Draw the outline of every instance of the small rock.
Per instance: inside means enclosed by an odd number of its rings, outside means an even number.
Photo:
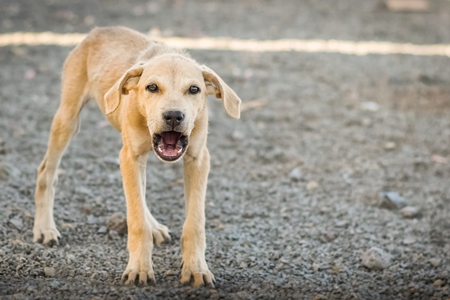
[[[404,198],[400,196],[397,192],[393,192],[391,191],[389,192],[384,192],[380,193],[381,199],[379,203],[379,206],[383,208],[392,209],[399,209],[406,206],[406,202]]]
[[[113,214],[109,217],[109,218],[106,223],[107,229],[110,231],[115,231],[121,235],[123,235],[127,233],[127,222],[125,217],[122,213],[118,212]]]
[[[327,231],[324,236],[325,241],[327,242],[331,242],[336,239],[336,235],[335,232],[331,231]]]
[[[210,299],[219,299],[218,291],[215,289],[209,289],[210,295]]]
[[[114,230],[110,230],[109,233],[109,237],[113,239],[118,239],[120,237],[118,232]]]
[[[86,215],[91,215],[93,213],[94,207],[91,203],[85,203],[87,204],[83,204],[80,209],[81,212]]]
[[[168,269],[165,273],[165,276],[173,276],[177,274],[173,271],[169,269],[169,271]]]
[[[363,118],[362,121],[362,125],[367,128],[372,126],[373,125],[373,121],[369,118]]]
[[[343,266],[339,265],[334,265],[330,268],[335,272],[339,272],[342,268],[343,270]]]
[[[96,217],[92,215],[88,215],[87,218],[87,223],[89,224],[93,224],[97,223],[97,219]]]
[[[55,280],[51,282],[50,285],[53,289],[58,289],[61,285],[61,283],[59,281]]]
[[[245,262],[241,262],[239,266],[240,269],[242,269],[246,268],[246,263]]]
[[[370,101],[366,101],[366,102],[361,103],[360,108],[364,111],[368,111],[375,112],[379,110],[380,108],[379,104],[375,103],[377,102]]]
[[[36,71],[33,69],[28,69],[25,73],[24,78],[30,80],[35,78],[36,76]]]
[[[297,168],[292,169],[290,173],[289,174],[290,179],[295,181],[299,181],[302,177],[302,173],[301,169],[297,167]]]
[[[75,263],[76,257],[72,254],[68,254],[66,257],[67,261],[67,265],[68,263],[69,265],[73,263],[74,261]]]
[[[381,249],[377,247],[373,247],[368,250],[362,255],[362,264],[366,267],[371,270],[381,270],[385,269],[391,265],[391,255],[385,252]]]
[[[244,139],[244,136],[242,132],[236,130],[232,132],[232,136],[231,136],[233,140],[238,141],[240,141]]]
[[[320,269],[320,265],[314,262],[312,265],[312,267],[314,271],[315,272],[316,272]]]
[[[433,285],[437,287],[439,287],[443,285],[444,283],[444,281],[440,279],[438,279],[434,281]]]
[[[103,234],[107,233],[107,227],[105,226],[101,226],[98,230],[97,232]]]
[[[311,181],[307,183],[307,187],[306,185],[307,190],[311,190],[315,189],[320,185],[315,181]]]
[[[440,164],[448,164],[450,160],[449,158],[438,155],[432,155],[432,157],[431,158],[433,162]]]
[[[400,210],[401,215],[405,218],[414,218],[420,215],[420,209],[416,207],[410,206],[406,206]]]
[[[21,230],[23,228],[23,224],[22,219],[20,219],[16,217],[17,218],[10,219],[9,222],[12,226],[13,225],[16,229]]]
[[[429,263],[434,267],[438,267],[440,265],[441,261],[441,260],[437,258],[433,258],[429,260]]]
[[[386,143],[385,142],[384,148],[385,150],[390,151],[395,149],[396,147],[396,143],[391,141]]]
[[[10,178],[18,178],[20,175],[20,170],[10,164],[8,164],[4,162],[0,162],[0,180],[7,180]]]
[[[84,24],[87,26],[92,26],[95,22],[95,17],[91,15],[89,15],[85,17],[84,20]]]
[[[405,238],[402,242],[403,244],[408,245],[414,244],[416,242],[416,238],[414,237],[409,237]]]
[[[349,220],[339,220],[341,221],[337,221],[335,224],[336,227],[338,228],[342,228],[347,226],[349,222],[347,221]]]
[[[52,267],[44,267],[44,273],[45,277],[54,277],[56,272],[54,268]]]
[[[118,157],[105,156],[103,159],[104,162],[107,163],[115,165],[120,165],[120,161]]]
[[[429,1],[427,0],[385,0],[384,2],[388,10],[396,12],[418,12],[427,11],[429,8]]]

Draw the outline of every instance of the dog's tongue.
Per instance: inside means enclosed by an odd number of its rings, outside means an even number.
[[[176,145],[167,145],[164,147],[163,154],[166,156],[177,156],[179,153],[176,147],[174,146]]]
[[[170,145],[174,149],[182,133],[174,131],[170,131],[168,132],[163,132],[161,135],[164,141],[166,147],[167,149]]]
[[[163,132],[161,135],[163,142],[163,144],[161,150],[164,156],[178,156],[180,152],[178,151],[182,148],[181,147],[178,143],[181,136],[181,133],[173,131],[168,131],[170,132]]]

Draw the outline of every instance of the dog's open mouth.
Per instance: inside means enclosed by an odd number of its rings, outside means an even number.
[[[154,150],[161,159],[165,161],[174,161],[180,158],[184,153],[187,147],[188,143],[188,137],[179,132],[175,131],[168,131],[158,134],[154,134],[153,139]]]

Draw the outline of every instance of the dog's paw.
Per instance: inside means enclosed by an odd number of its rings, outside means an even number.
[[[130,259],[126,269],[123,274],[121,279],[124,284],[128,285],[133,284],[143,286],[156,283],[151,257],[147,257],[147,255],[143,255],[136,259],[132,256],[130,256]]]
[[[35,226],[33,230],[33,242],[51,246],[60,244],[59,243],[59,239],[61,236],[59,231],[54,227],[48,226],[50,227],[37,227]]]
[[[204,286],[214,287],[215,280],[214,275],[210,272],[208,268],[205,260],[201,261],[201,259],[198,263],[194,263],[188,264],[184,261],[183,264],[181,274],[181,281],[180,279],[181,284],[192,284],[193,287]]]
[[[153,286],[156,282],[153,270],[133,270],[127,268],[123,274],[122,277],[122,282],[127,285],[129,285],[133,284],[141,286],[145,286],[153,284]]]
[[[150,214],[147,215],[147,220],[150,224],[151,232],[152,230],[153,242],[154,244],[159,245],[165,241],[170,241],[171,239],[170,234],[170,230],[165,226],[161,224]]]
[[[171,239],[170,234],[170,230],[165,226],[156,222],[156,224],[152,224],[152,232],[153,240],[154,244],[159,245],[165,241],[170,241]]]

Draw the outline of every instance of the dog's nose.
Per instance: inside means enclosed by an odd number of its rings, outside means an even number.
[[[180,124],[184,119],[184,115],[182,112],[178,111],[168,111],[163,114],[163,118],[167,125],[169,125],[173,128]]]

